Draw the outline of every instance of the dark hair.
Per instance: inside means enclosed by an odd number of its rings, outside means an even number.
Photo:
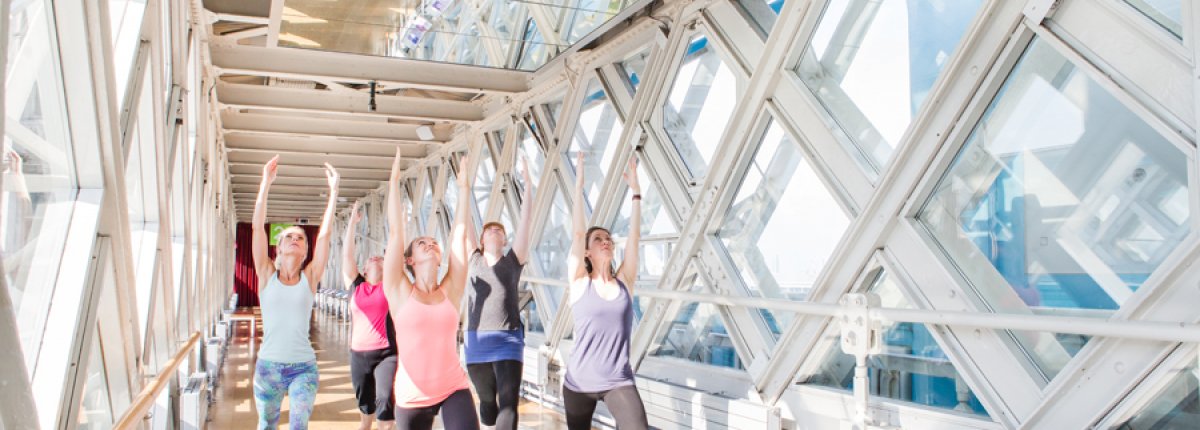
[[[607,229],[599,226],[593,226],[586,231],[585,238],[585,250],[589,249],[590,239],[593,233],[597,231],[603,231],[610,234],[610,238],[612,233]],[[586,272],[590,275],[593,270],[593,266],[590,260],[585,255],[583,258]],[[610,270],[615,277],[616,274],[615,269],[610,265]]]

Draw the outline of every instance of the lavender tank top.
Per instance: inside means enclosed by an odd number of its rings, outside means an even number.
[[[635,385],[634,375],[629,362],[633,315],[632,301],[624,284],[619,281],[620,291],[618,297],[608,301],[596,293],[589,278],[586,293],[572,305],[575,345],[568,362],[564,385],[573,391],[587,393],[607,391],[623,386]]]

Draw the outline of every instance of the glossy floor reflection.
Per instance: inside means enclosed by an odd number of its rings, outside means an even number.
[[[316,403],[310,422],[310,429],[358,429],[359,416],[349,375],[349,323],[319,312],[314,314],[311,337],[316,351],[320,377]],[[228,350],[219,385],[214,393],[214,403],[210,412],[209,429],[254,429],[257,422],[257,414],[253,403],[252,380],[255,358],[251,349],[249,324],[243,322],[236,325]],[[524,402],[520,409],[521,429],[556,430],[567,428],[560,413],[541,409],[536,403]],[[279,428],[287,428],[289,401],[285,399]],[[261,324],[256,324],[256,337],[261,342]],[[434,428],[442,429],[439,419]]]

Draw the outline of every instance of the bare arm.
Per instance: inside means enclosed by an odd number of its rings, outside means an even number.
[[[259,285],[258,291],[262,291],[269,277],[274,273],[275,269],[273,262],[269,259],[268,248],[268,237],[265,228],[268,191],[276,176],[279,156],[277,155],[264,165],[261,183],[255,206],[252,222],[252,254]]]
[[[319,282],[328,263],[331,229],[331,225],[335,216],[338,194],[338,185],[340,177],[335,168],[329,164],[325,162],[325,171],[329,187],[327,204],[315,243],[312,260],[308,267],[310,279],[310,286],[315,294]]]
[[[523,155],[520,159],[523,166],[522,174],[526,186],[523,191],[521,208],[516,235],[513,242],[512,249],[520,264],[524,265],[527,262],[530,249],[530,236],[531,230],[530,221],[533,203],[532,199],[533,195],[533,183],[530,177],[527,159]]]
[[[632,296],[634,286],[639,270],[640,233],[641,229],[641,209],[640,186],[637,171],[637,159],[635,155],[630,159],[628,167],[623,176],[633,196],[630,218],[630,229],[624,250],[624,258],[618,271],[619,275]]]
[[[361,221],[360,202],[356,201],[349,217],[343,242],[343,253],[342,272],[343,280],[347,288],[351,288],[359,275],[355,256],[356,252],[356,230],[357,224]]]
[[[411,292],[412,284],[405,272],[405,258],[403,254],[405,246],[407,223],[402,199],[399,192],[401,169],[401,154],[399,148],[397,148],[388,185],[388,197],[387,206],[389,231],[387,243],[384,254],[384,263],[382,280],[385,296],[393,308],[405,301]]]
[[[586,268],[583,261],[586,237],[586,223],[583,200],[584,178],[584,154],[579,151],[576,164],[576,183],[573,199],[572,221],[573,219],[572,242],[567,261],[569,282],[572,283],[587,276]]]
[[[470,222],[469,205],[471,192],[460,192],[458,196],[457,209],[454,225],[451,234],[450,244],[451,252],[448,270],[446,277],[443,281],[443,285],[447,287],[448,299],[458,308],[465,289],[469,240],[466,231]],[[463,169],[457,177],[460,190],[466,190],[472,179],[470,169]],[[464,156],[459,165],[467,165],[468,158]]]
[[[482,249],[482,245],[478,240],[478,234],[475,228],[473,220],[468,215],[465,233],[465,239],[469,255],[477,250]],[[469,187],[473,187],[473,181],[467,181],[464,185],[459,178],[467,173],[468,168],[467,163],[468,159],[464,158],[459,162],[460,170],[455,178],[460,190],[460,201],[462,194],[473,195],[474,190]],[[467,206],[457,205],[457,211],[471,210],[470,201]],[[483,208],[480,208],[480,212],[483,213]]]

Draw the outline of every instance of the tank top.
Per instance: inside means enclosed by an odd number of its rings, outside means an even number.
[[[506,360],[523,361],[524,349],[524,332],[519,313],[519,294],[518,287],[523,266],[511,249],[493,265],[489,265],[483,252],[473,252],[468,261],[467,316],[467,327],[464,339],[464,353],[467,364],[493,362]]]
[[[394,349],[394,329],[389,313],[388,302],[380,284],[368,284],[363,277],[359,276],[355,281],[351,304],[351,318],[352,322],[351,345],[351,351],[372,351],[386,349]]]
[[[299,283],[291,286],[284,285],[279,279],[277,271],[267,282],[260,296],[260,303],[264,335],[262,345],[258,353],[260,359],[280,363],[300,363],[316,360],[309,336],[310,322],[313,303],[313,295],[305,274],[301,271]]]
[[[406,333],[397,339],[397,367],[394,386],[394,395],[396,407],[415,408],[438,405],[456,391],[468,388],[469,384],[467,374],[459,363],[456,332],[458,328],[459,314],[443,292],[443,300],[437,304],[431,305],[418,302],[410,296],[401,307],[397,315],[393,315],[396,331]]]
[[[633,317],[632,301],[624,284],[618,279],[619,296],[608,301],[595,292],[590,278],[586,292],[571,307],[574,324],[574,349],[568,361],[564,385],[574,391],[584,393],[602,392],[623,386],[634,385],[634,375],[629,362],[630,341]]]

